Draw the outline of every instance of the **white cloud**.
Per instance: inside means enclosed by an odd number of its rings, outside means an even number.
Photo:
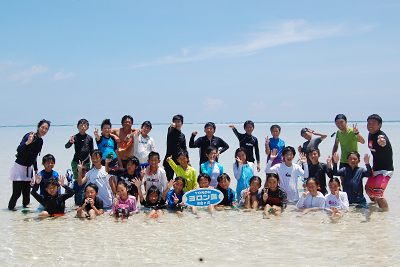
[[[12,81],[20,81],[25,82],[29,81],[30,78],[37,75],[45,73],[48,69],[46,66],[38,65],[37,66],[33,66],[28,69],[23,70],[12,74],[9,78]]]
[[[205,111],[213,111],[223,109],[227,106],[226,105],[223,100],[217,99],[205,98],[207,99],[203,102]]]
[[[216,45],[201,47],[194,52],[192,52],[193,56],[188,57],[189,50],[186,48],[180,50],[183,56],[166,56],[154,61],[141,63],[127,68],[137,68],[149,66],[178,63],[204,60],[213,58],[230,57],[239,57],[252,55],[260,52],[265,49],[276,46],[292,43],[301,42],[330,37],[338,34],[343,31],[343,25],[321,26],[310,25],[306,20],[293,20],[291,21],[286,21],[279,24],[265,26],[257,32],[246,35],[241,41],[228,45]]]
[[[77,74],[73,72],[68,73],[64,73],[63,69],[62,71],[61,69],[60,72],[56,73],[53,78],[53,80],[58,81],[56,80],[61,80],[69,78],[72,78],[77,76]]]

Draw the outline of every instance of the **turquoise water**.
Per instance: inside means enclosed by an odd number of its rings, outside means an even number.
[[[60,218],[38,219],[36,211],[38,204],[32,197],[32,212],[24,214],[20,211],[10,212],[6,209],[11,192],[11,181],[7,178],[15,157],[16,149],[23,135],[36,127],[2,127],[0,131],[0,137],[3,141],[0,171],[3,185],[0,189],[0,203],[4,204],[0,212],[1,231],[0,235],[2,242],[0,253],[1,265],[46,265],[135,265],[166,264],[183,266],[194,265],[216,266],[229,265],[236,266],[245,265],[397,265],[400,261],[399,251],[400,243],[399,225],[400,219],[399,195],[400,185],[396,171],[385,193],[391,210],[386,213],[378,212],[375,205],[362,209],[352,208],[339,222],[332,222],[324,212],[315,212],[298,219],[291,205],[280,218],[262,219],[261,211],[254,213],[239,211],[219,211],[214,219],[205,211],[201,211],[201,218],[197,219],[187,211],[182,219],[173,214],[165,213],[163,224],[152,220],[146,221],[144,213],[137,214],[124,223],[118,223],[106,214],[91,221],[76,219],[74,210]],[[65,150],[64,145],[77,130],[75,126],[52,126],[44,139],[42,154],[52,153],[56,158],[55,170],[62,174],[69,167],[73,154],[73,149]],[[334,140],[330,135],[337,130],[333,123],[280,123],[282,129],[281,138],[289,145],[296,147],[305,141],[300,135],[300,129],[306,127],[328,134],[328,138],[320,144],[322,162],[331,152]],[[238,141],[227,124],[218,124],[216,134],[224,139],[230,145],[230,149],[221,155],[220,162],[232,179],[231,188],[236,188],[232,168],[234,160],[234,152],[238,145]],[[399,170],[400,137],[396,134],[400,131],[400,123],[384,123],[383,129],[389,137],[393,146],[395,169]],[[266,157],[264,150],[264,137],[269,136],[270,123],[257,123],[254,132],[260,143],[261,165],[260,177],[265,180],[264,172]],[[150,134],[155,140],[157,149],[163,157],[165,153],[167,124],[154,125]],[[184,124],[183,129],[188,141],[192,131],[199,131],[199,137],[203,129],[203,124]],[[188,149],[193,167],[198,171],[198,149]],[[366,123],[358,123],[362,135],[367,139]],[[360,153],[369,153],[366,143],[359,146]],[[67,207],[71,207],[74,203],[71,199],[67,201]],[[94,126],[87,132],[93,136]],[[239,130],[243,129],[242,124],[235,124]],[[21,210],[21,197],[17,205]]]

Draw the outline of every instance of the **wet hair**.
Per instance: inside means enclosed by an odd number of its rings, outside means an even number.
[[[47,155],[43,156],[42,160],[42,164],[47,163],[45,162],[53,161],[55,164],[55,157],[51,154],[45,154]]]
[[[143,122],[141,127],[143,128],[145,126],[150,128],[151,129],[152,129],[152,125],[150,121],[145,121]]]
[[[187,186],[186,185],[186,181],[183,177],[179,176],[175,178],[175,182],[178,181],[182,181],[183,183],[183,187]]]
[[[247,152],[247,150],[245,148],[241,147],[237,149],[235,153],[235,159],[236,159],[239,152],[244,152],[246,156],[246,164],[247,162],[247,155],[248,157]],[[239,166],[238,162],[236,160],[236,166]]]
[[[160,194],[161,194],[160,190],[154,185],[153,185],[147,190],[146,197],[146,202],[150,202],[149,199],[150,194],[157,193],[158,197],[159,198],[160,198]]]
[[[307,177],[306,184],[307,185],[309,181],[314,181],[317,187],[319,186],[319,180],[317,178],[313,177],[309,177],[308,179]]]
[[[382,124],[382,118],[377,114],[374,114],[370,115],[367,119],[367,121],[371,119],[375,120],[379,123],[377,124]]]
[[[231,180],[228,174],[227,173],[224,173],[220,174],[217,178],[217,182],[219,183],[225,179],[227,179],[229,181]]]
[[[123,123],[127,120],[125,119],[130,119],[133,125],[133,121],[134,121],[132,116],[128,115],[124,115],[121,120],[121,124],[125,124]]]
[[[254,181],[258,181],[260,184],[261,186],[261,178],[258,176],[254,176],[250,178],[249,183],[250,184]]]
[[[179,121],[181,121],[183,124],[183,116],[179,114],[175,115],[172,119],[172,122]]]
[[[110,119],[104,119],[102,122],[101,126],[101,130],[105,125],[109,125],[111,128],[112,126]]]
[[[205,150],[205,154],[208,155],[214,150],[217,151],[217,148],[211,146],[207,147],[207,149]]]
[[[214,131],[216,130],[216,126],[215,123],[211,122],[207,122],[204,127],[204,129],[205,129],[210,126],[213,127]]]
[[[127,190],[128,192],[129,190],[129,188],[126,182],[122,180],[118,182],[117,186],[117,188],[119,184],[120,185],[124,186]]]
[[[82,171],[88,172],[89,171],[89,167],[88,166],[84,164],[82,167]]]
[[[46,189],[49,185],[58,186],[56,187],[60,186],[58,180],[55,178],[50,178],[50,179],[46,181],[45,186]]]
[[[99,190],[97,185],[94,183],[90,183],[86,185],[84,192],[86,192],[86,191],[88,187],[92,187],[95,191],[97,193],[98,193],[98,189]]]
[[[301,131],[301,135],[302,137],[304,133],[308,132],[309,129],[307,128],[302,128]]]
[[[337,114],[335,118],[335,122],[340,119],[342,119],[346,121],[347,121],[347,119],[345,115],[343,114]]]
[[[254,127],[254,122],[250,120],[248,120],[244,122],[244,128],[246,128],[246,126],[250,124],[251,125],[252,125],[254,129],[255,125]]]
[[[135,166],[139,166],[139,159],[135,156],[130,156],[126,161],[127,163],[132,162],[132,164],[137,165]]]
[[[37,126],[37,128],[41,127],[44,123],[47,123],[50,129],[50,126],[51,122],[47,120],[43,119],[41,120],[40,120]]]
[[[80,124],[87,124],[88,127],[89,125],[89,121],[88,120],[83,118],[84,119],[80,119],[77,124],[78,127]]]
[[[181,156],[183,156],[187,158],[189,157],[189,154],[187,150],[180,150],[178,153],[178,158]]]
[[[288,152],[292,152],[294,157],[296,154],[296,152],[294,148],[290,146],[285,147],[282,151],[282,156],[286,156],[284,155],[288,153]]]
[[[279,175],[276,173],[267,173],[266,180],[267,183],[268,179],[272,177],[272,178],[276,178],[279,183]]]
[[[349,159],[350,155],[354,154],[354,156],[355,154],[360,161],[360,154],[356,151],[352,151],[348,153],[350,154],[347,155],[347,159]]]
[[[318,148],[312,147],[309,151],[308,155],[310,155],[312,152],[317,151],[317,152],[320,157],[320,150]]]
[[[276,127],[279,131],[280,133],[281,131],[281,127],[278,125],[272,125],[270,128],[271,133],[273,129],[274,130]]]
[[[148,156],[149,161],[151,157],[158,157],[156,158],[160,159],[160,156],[158,152],[152,151],[151,151]]]
[[[103,155],[102,151],[98,149],[94,149],[92,154],[92,158],[94,155],[99,155],[102,159]]]
[[[197,178],[197,182],[200,183],[200,179],[203,178],[207,179],[209,183],[210,181],[211,183],[211,177],[206,173],[200,173]]]
[[[340,181],[340,179],[336,178],[338,177],[332,177],[334,178],[330,178],[329,183],[327,184],[335,182],[338,183],[339,188],[341,184]]]

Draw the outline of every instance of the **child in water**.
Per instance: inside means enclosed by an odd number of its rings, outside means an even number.
[[[323,194],[317,190],[319,186],[319,180],[313,177],[311,177],[307,179],[306,186],[306,190],[301,196],[297,204],[296,205],[297,209],[302,210],[302,213],[298,216],[300,217],[306,214],[311,211],[316,210],[323,209],[325,206],[325,198]]]
[[[331,178],[328,185],[331,192],[327,195],[325,197],[325,207],[327,211],[331,213],[333,218],[339,218],[343,217],[344,212],[348,211],[349,209],[349,203],[347,195],[347,193],[343,192],[340,191],[340,181],[338,178],[334,177],[335,178]]]
[[[117,185],[117,192],[118,196],[114,201],[113,214],[115,214],[116,218],[121,218],[126,219],[133,214],[138,212],[136,198],[128,193],[129,189],[127,185],[124,181],[120,181]]]
[[[64,178],[65,177],[61,176],[59,181],[55,178],[48,179],[45,185],[45,189],[47,193],[44,195],[36,193],[41,182],[42,178],[38,173],[36,176],[36,182],[32,190],[31,194],[40,204],[44,206],[44,210],[39,215],[39,217],[46,217],[53,216],[56,214],[64,214],[65,206],[65,201],[74,195],[74,191],[66,185],[64,183]],[[59,194],[60,184],[66,190],[65,194]]]
[[[182,203],[182,198],[185,193],[186,193],[183,189],[185,186],[185,179],[182,177],[178,176],[172,182],[167,185],[173,185],[173,189],[171,190],[168,189],[167,197],[168,201],[168,208],[175,212],[179,217],[183,216],[183,210],[186,204]]]
[[[223,200],[217,205],[214,208],[218,210],[229,209],[232,207],[230,206],[236,207],[236,202],[235,191],[230,188],[229,189],[230,182],[230,178],[228,174],[224,173],[218,176],[218,185],[216,189],[222,192],[224,196]]]
[[[281,212],[286,208],[287,204],[287,195],[285,191],[279,186],[279,175],[275,173],[268,173],[266,179],[265,187],[260,193],[258,197],[260,206],[264,207],[264,219],[269,219],[269,213],[273,213],[277,216],[281,216]]]
[[[205,188],[205,189],[209,188],[214,189],[214,187],[210,186],[211,178],[207,173],[202,173],[200,174],[199,174],[197,179],[199,186],[199,188]],[[215,209],[213,204],[212,206],[211,204],[207,207],[213,218],[215,214]],[[191,207],[194,214],[196,214],[199,219],[200,216],[198,212],[198,208],[194,206],[192,207]],[[195,189],[197,189],[196,187]]]
[[[250,180],[249,183],[250,187],[242,191],[241,196],[239,203],[240,206],[244,206],[246,210],[247,209],[257,210],[259,203],[259,201],[257,197],[258,196],[258,192],[261,186],[261,178],[257,176],[253,176]]]
[[[273,159],[272,160],[272,165],[270,166],[274,166],[275,164],[282,163],[283,161],[283,150],[285,147],[285,143],[281,138],[280,140],[279,136],[281,132],[281,127],[278,125],[272,125],[270,129],[272,136],[272,138],[268,138],[268,135],[265,139],[266,143],[265,144],[265,151],[268,156],[267,160],[270,160],[271,154],[271,152],[275,149],[277,152],[277,156]]]
[[[88,183],[90,184],[87,184],[84,190],[85,194],[85,197],[82,201],[82,205],[78,208],[77,212],[77,216],[81,218],[84,218],[93,219],[102,214],[103,214],[103,202],[98,195],[98,190],[99,190],[97,185],[93,183]]]
[[[176,165],[176,164],[172,158],[172,155],[166,159],[166,160],[170,166],[174,171],[178,177],[183,177],[185,181],[185,187],[183,188],[185,191],[189,191],[196,187],[197,185],[196,177],[196,173],[195,169],[188,164],[189,162],[189,155],[187,151],[185,150],[181,150],[178,154],[178,158],[177,160],[180,165]]]
[[[59,174],[55,171],[53,170],[55,163],[55,158],[52,154],[48,154],[42,157],[42,165],[45,166],[43,170],[38,173],[41,177],[41,182],[39,186],[40,191],[40,195],[47,196],[47,191],[45,190],[47,181],[52,178],[58,180]],[[61,193],[61,190],[58,192]]]
[[[206,155],[208,159],[208,161],[202,164],[201,165],[201,172],[204,173],[208,174],[211,178],[210,186],[214,187],[215,188],[218,184],[218,183],[217,179],[219,175],[223,173],[223,166],[219,163],[216,161],[217,153],[218,155],[217,148],[209,146],[206,150]]]
[[[238,148],[235,153],[235,157],[236,161],[233,165],[233,169],[234,175],[237,180],[237,185],[236,189],[237,199],[241,198],[242,191],[248,188],[250,179],[254,176],[256,172],[254,163],[250,162],[247,161],[247,150],[244,148]]]

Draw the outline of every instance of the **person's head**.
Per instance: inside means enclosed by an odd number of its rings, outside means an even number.
[[[217,156],[217,149],[214,147],[210,147],[212,146],[208,147],[207,148],[205,152],[206,155],[209,160],[215,161]]]
[[[355,151],[352,151],[348,154],[347,159],[348,163],[352,169],[353,169],[358,166],[358,165],[360,162],[360,155],[359,153]]]
[[[249,120],[248,120],[244,122],[244,129],[246,133],[246,134],[251,135],[254,129],[254,125],[253,121]]]
[[[128,193],[129,189],[127,185],[124,181],[119,181],[117,185],[117,186],[116,190],[118,195],[121,199],[122,200],[126,200],[128,196]]]
[[[150,121],[144,121],[142,124],[141,129],[141,133],[145,138],[148,135],[152,128],[152,125]]]
[[[312,138],[312,134],[309,130],[308,128],[302,128],[301,131],[301,136],[307,140],[310,141]]]
[[[245,148],[241,147],[237,149],[235,153],[235,159],[238,158],[244,163],[242,164],[246,164],[247,162],[247,150]],[[236,163],[237,164],[238,164],[237,160]]]
[[[77,126],[79,133],[83,134],[84,133],[89,129],[89,124],[88,120],[87,120],[83,118],[78,121]]]
[[[375,114],[371,114],[367,119],[367,127],[368,131],[372,134],[374,134],[379,131],[382,125],[382,119],[379,115]]]
[[[282,155],[284,159],[284,162],[287,163],[291,163],[296,154],[295,149],[293,147],[289,146],[285,147],[282,151]]]
[[[279,139],[279,136],[281,132],[281,127],[278,125],[272,125],[270,128],[271,133],[274,139]]]
[[[211,180],[211,178],[208,174],[204,173],[200,173],[198,176],[197,181],[199,185],[200,188],[208,188],[210,184]]]
[[[85,194],[86,198],[88,198],[95,199],[95,198],[98,194],[98,186],[94,183],[90,183],[86,185],[85,190]]]
[[[186,166],[189,161],[189,155],[187,150],[180,150],[178,153],[178,157],[177,159],[178,163],[182,166]]]
[[[228,189],[230,184],[230,180],[231,180],[228,174],[224,173],[221,174],[217,177],[217,181],[220,187],[227,190]]]
[[[50,172],[54,168],[55,162],[55,158],[52,154],[48,154],[44,156],[43,155],[42,162],[42,163],[44,167],[46,172]]]
[[[340,180],[336,177],[332,177],[334,178],[330,178],[328,185],[331,192],[331,193],[336,192],[340,190]]]
[[[155,203],[159,200],[160,196],[160,192],[158,188],[154,185],[152,185],[148,190],[146,196],[147,203],[148,202],[153,204]]]
[[[84,177],[89,170],[89,167],[87,165],[83,165],[82,168],[82,174]]]
[[[43,119],[40,121],[39,122],[37,126],[37,133],[38,137],[42,137],[47,134],[48,131],[51,123],[50,121]]]
[[[126,169],[128,173],[128,174],[133,175],[138,167],[139,167],[139,159],[135,156],[129,156],[127,160]]]
[[[186,184],[186,182],[184,178],[180,176],[176,177],[175,180],[174,187],[175,193],[180,193],[182,191]]]
[[[318,162],[320,155],[320,150],[318,148],[312,147],[309,151],[308,157],[313,164],[319,163]]]
[[[148,163],[150,164],[150,168],[154,168],[158,167],[158,165],[160,162],[160,156],[158,152],[151,151],[148,156]]]
[[[183,124],[184,120],[183,121],[183,116],[179,114],[178,114],[174,116],[172,120],[173,123],[175,123],[175,128],[178,130],[180,130]]]
[[[101,128],[102,135],[106,136],[107,138],[110,135],[112,126],[110,119],[106,119],[102,121]]]
[[[249,182],[250,188],[250,192],[254,194],[255,192],[256,194],[261,186],[261,178],[258,176],[254,176],[252,178],[251,177]]]
[[[265,188],[266,187],[267,187],[272,191],[276,191],[279,184],[279,175],[276,173],[267,173],[266,178]]]
[[[57,195],[58,191],[60,190],[60,186],[58,180],[55,178],[50,178],[45,184],[45,189],[50,196],[54,196]]]
[[[308,191],[309,191],[312,196],[316,196],[318,193],[319,182],[317,178],[313,177],[309,177],[306,182],[306,186]]]
[[[212,137],[214,134],[216,129],[216,125],[212,122],[207,122],[204,127],[204,132],[205,132],[207,137]]]
[[[343,131],[344,130],[347,128],[347,119],[345,115],[343,114],[338,114],[337,116],[336,114],[335,120],[335,124],[339,130]]]
[[[103,158],[103,154],[101,150],[97,149],[95,149],[92,154],[91,157],[91,158],[93,165],[97,165],[102,163],[101,162]]]

